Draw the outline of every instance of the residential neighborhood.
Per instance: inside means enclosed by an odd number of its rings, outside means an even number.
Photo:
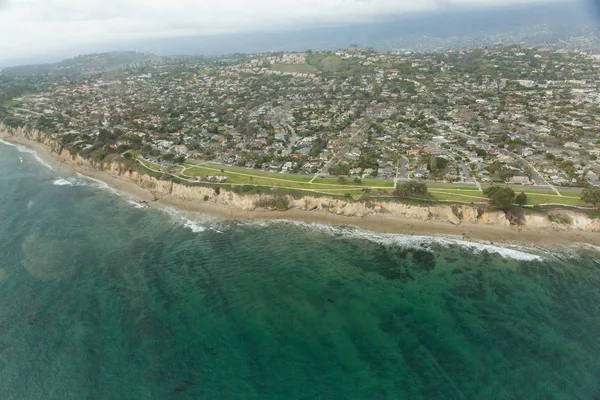
[[[59,73],[42,75],[18,74],[18,69],[1,71],[0,78],[27,88],[4,103],[2,119],[9,125],[22,125],[45,130],[60,138],[66,147],[100,160],[107,154],[138,150],[140,158],[164,167],[192,160],[271,173],[316,177],[345,177],[394,181],[419,180],[476,186],[497,183],[553,188],[599,184],[600,56],[565,50],[505,46],[467,50],[429,53],[396,52],[384,53],[355,48],[327,52],[277,53],[226,56],[214,58],[170,58],[142,57],[115,70],[81,69],[79,74],[68,76]]]

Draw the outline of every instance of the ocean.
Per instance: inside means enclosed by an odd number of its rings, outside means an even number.
[[[548,249],[471,244],[452,239],[370,233],[347,227],[281,222],[220,222],[205,216],[145,208],[102,183],[52,170],[31,153],[0,143],[0,400],[74,399],[595,399],[600,395],[600,250],[587,245]]]

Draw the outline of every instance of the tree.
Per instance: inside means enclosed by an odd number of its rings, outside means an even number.
[[[363,184],[362,183],[361,179],[357,177],[355,178],[354,179],[354,184],[359,185]]]
[[[397,186],[395,191],[395,195],[399,197],[415,197],[428,198],[429,196],[428,190],[426,184],[419,182],[410,181]]]
[[[600,187],[587,187],[589,188],[585,188],[582,192],[581,198],[586,204],[590,204],[594,206],[600,206]]]
[[[486,195],[490,200],[491,205],[499,209],[506,211],[510,209],[513,205],[515,201],[515,192],[509,187],[492,186],[484,190],[484,195]]]
[[[487,153],[484,149],[478,148],[474,151],[476,151],[477,156],[482,157],[487,157]]]
[[[518,205],[523,206],[527,203],[527,195],[523,192],[520,193],[520,194],[516,196],[515,200]]]

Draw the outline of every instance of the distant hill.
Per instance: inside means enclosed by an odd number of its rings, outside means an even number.
[[[559,44],[568,47],[567,39],[597,32],[598,22],[592,20],[590,10],[576,4],[560,4],[535,5],[485,9],[445,11],[425,14],[414,14],[366,23],[326,27],[313,27],[295,31],[250,33],[226,35],[151,39],[119,44],[120,49],[135,49],[165,56],[176,55],[219,55],[233,53],[258,53],[272,51],[332,50],[346,47],[353,42],[364,48],[371,47],[382,51],[400,49],[429,51],[492,45],[499,42],[506,44],[522,43],[529,45]]]
[[[70,76],[79,75],[118,68],[126,65],[143,62],[158,58],[154,54],[131,51],[115,51],[112,52],[82,55],[55,63],[48,64],[28,65],[6,68],[1,71],[1,75],[10,76],[42,75],[61,76]]]
[[[137,58],[152,57],[148,53],[164,56],[214,56],[236,53],[257,53],[286,51],[329,50],[344,48],[353,43],[362,48],[371,47],[381,51],[395,50],[430,51],[471,48],[499,44],[521,44],[525,45],[600,51],[600,6],[593,8],[591,0],[575,0],[555,3],[506,7],[478,8],[453,8],[431,13],[408,14],[401,16],[394,16],[367,23],[341,24],[324,27],[308,27],[299,30],[275,31],[252,32],[224,35],[157,38],[105,43],[75,47],[48,55],[40,55],[28,63],[52,62],[78,54],[97,53],[119,50],[114,56],[99,54],[100,59],[95,60],[86,56],[82,62],[94,63],[105,68],[130,62],[136,62]],[[25,60],[8,60],[2,60],[5,65],[23,64]],[[61,66],[59,62],[52,70],[68,70],[69,65]],[[338,68],[327,62],[321,66],[325,69]],[[71,61],[78,65],[77,57]]]

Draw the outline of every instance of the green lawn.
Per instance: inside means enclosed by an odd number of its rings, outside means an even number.
[[[471,202],[485,202],[488,200],[479,192],[473,193],[462,191],[456,191],[450,190],[446,191],[440,190],[430,190],[431,195],[436,199],[446,201]],[[479,193],[479,195],[476,194]]]
[[[459,186],[445,185],[427,184],[428,189],[450,190],[470,191],[482,193],[481,192],[475,185],[469,186]]]
[[[192,177],[212,175],[223,175],[229,177],[228,183],[234,184],[255,185],[316,190],[321,190],[332,189],[330,190],[340,189],[340,185],[314,184],[309,184],[310,179],[295,177],[291,177],[284,175],[276,174],[254,175],[251,171],[243,172],[225,169],[221,173],[221,168],[215,168],[203,166],[196,166],[184,172],[186,176]],[[355,186],[349,186],[350,189],[363,189]],[[343,186],[341,189],[345,189]]]
[[[482,202],[487,200],[485,196],[480,191],[461,188],[440,188],[430,187],[430,192],[436,199],[450,201],[475,202]],[[569,193],[563,197],[557,196],[553,191],[527,191],[526,193],[528,197],[527,205],[545,204],[550,203],[577,206],[586,206],[580,199],[578,193]]]
[[[380,187],[391,193],[394,187],[394,183],[389,181],[362,180],[361,185],[355,185],[354,179],[348,178],[343,185],[336,178],[319,178],[310,183],[311,177],[303,177],[280,174],[273,174],[262,171],[234,169],[213,165],[188,162],[183,165],[189,168],[185,173],[185,177],[193,177],[215,175],[224,175],[229,177],[228,183],[234,185],[249,185],[310,191],[331,195],[342,196],[349,192],[355,199],[363,195],[363,187]],[[434,185],[428,185],[430,192],[435,199],[442,201],[452,201],[468,203],[486,202],[487,198],[475,187]],[[552,203],[577,206],[586,206],[579,198],[580,193],[566,192],[561,196],[556,195],[554,191],[544,190],[531,190],[526,190],[529,205]],[[164,168],[140,159],[141,163],[147,167],[164,172]],[[519,189],[514,192],[520,193]]]
[[[577,197],[567,197],[569,196],[561,197],[557,196],[532,194],[527,195],[528,200],[527,205],[545,204],[550,203],[570,205],[577,206],[587,206],[584,202]]]
[[[318,72],[317,68],[309,64],[274,64],[271,66],[271,70],[289,73],[311,73]]]
[[[354,178],[346,178],[346,183],[340,183],[337,178],[318,178],[313,181],[314,184],[333,185],[355,186],[364,187],[387,187],[394,188],[394,182],[384,181],[377,181],[366,179],[361,179],[361,184],[357,185],[354,181]]]
[[[161,166],[147,161],[140,158],[137,158],[137,159],[141,164],[150,169],[155,170],[164,171],[165,169],[165,168]]]
[[[329,71],[336,71],[340,68],[343,63],[343,59],[339,56],[333,55],[324,58],[317,63],[317,66],[319,70],[328,72]]]
[[[9,101],[5,101],[2,105],[5,107],[9,108],[15,106],[20,105],[22,102],[14,100],[7,100]]]

